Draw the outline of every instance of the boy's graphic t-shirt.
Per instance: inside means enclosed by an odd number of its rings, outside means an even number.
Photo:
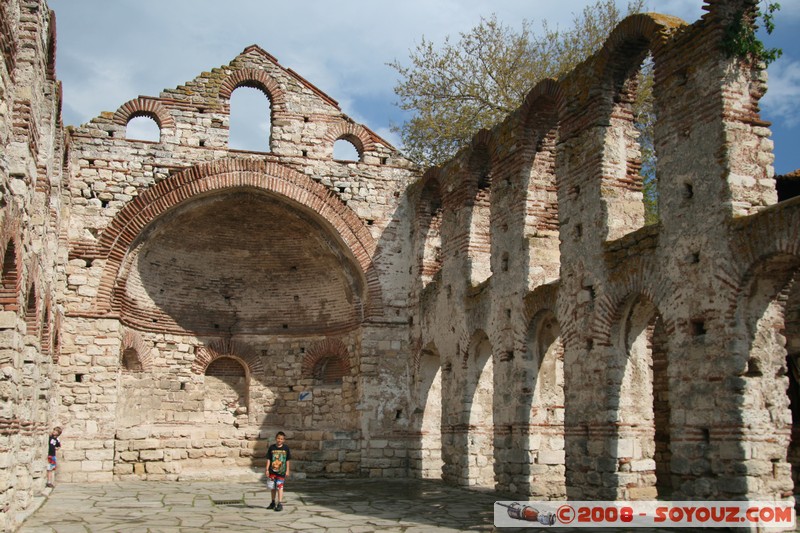
[[[268,449],[267,456],[270,462],[269,472],[281,476],[285,476],[286,472],[286,462],[291,460],[291,454],[289,448],[285,445],[279,447],[273,444]]]
[[[52,435],[51,435],[49,439],[48,448],[48,456],[55,456],[57,447],[59,449],[61,445],[58,438]]]

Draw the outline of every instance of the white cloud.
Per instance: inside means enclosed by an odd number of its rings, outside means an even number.
[[[760,102],[765,112],[776,122],[781,122],[788,127],[793,127],[800,124],[800,62],[791,60],[787,57],[776,61],[769,69],[768,91]]]

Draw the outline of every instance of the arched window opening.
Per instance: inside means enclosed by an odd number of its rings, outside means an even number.
[[[488,151],[485,147],[478,147],[470,158],[469,172],[476,185],[475,196],[472,200],[472,210],[470,220],[469,244],[470,282],[473,286],[478,285],[488,279],[491,275],[491,187],[492,183],[491,174],[491,166]]]
[[[492,347],[486,335],[481,332],[471,344],[468,365],[468,395],[467,400],[469,433],[467,444],[468,463],[467,472],[467,485],[495,489],[494,465],[494,379]]]
[[[128,121],[126,131],[126,139],[153,142],[159,142],[161,133],[159,125],[152,117],[143,115],[133,117]]]
[[[643,296],[633,301],[627,311],[623,326],[621,342],[625,350],[625,359],[617,361],[623,366],[617,404],[609,407],[617,409],[617,448],[615,453],[618,463],[618,472],[625,472],[626,487],[654,488],[660,499],[668,499],[672,493],[670,429],[670,401],[666,334],[662,318],[653,304]]]
[[[434,348],[424,352],[420,360],[417,378],[418,409],[422,410],[420,425],[420,448],[421,462],[420,469],[422,478],[435,479],[441,479],[443,463],[442,456],[442,376],[440,358],[437,352]]]
[[[230,357],[219,357],[210,363],[206,369],[204,381],[205,393],[204,400],[206,422],[232,424],[238,416],[246,416],[248,412],[248,380],[245,368],[237,359]]]
[[[339,161],[361,161],[361,155],[355,144],[349,140],[341,138],[334,142],[333,151],[333,159]]]
[[[420,203],[417,209],[416,221],[418,236],[418,259],[420,267],[420,275],[423,287],[428,285],[441,268],[442,264],[442,245],[441,230],[443,215],[443,207],[440,189],[438,181],[431,179],[426,185],[420,197]]]
[[[748,347],[745,371],[742,376],[745,386],[742,395],[747,399],[742,417],[753,421],[743,438],[751,446],[758,446],[760,457],[774,466],[769,472],[753,474],[760,482],[774,484],[782,489],[791,487],[796,495],[800,490],[800,284],[800,261],[794,256],[780,254],[766,259],[754,269],[752,277],[742,292],[743,300],[739,302],[738,313],[746,328],[747,342],[741,344]],[[770,441],[763,442],[763,435],[771,435]]]
[[[510,207],[512,211],[523,208],[526,212],[518,214],[524,221],[524,243],[527,253],[527,265],[540,264],[541,268],[529,269],[528,284],[530,290],[552,279],[557,278],[560,266],[558,249],[559,243],[559,224],[556,171],[556,163],[558,139],[558,111],[557,104],[552,98],[540,96],[536,101],[528,117],[527,140],[533,152],[530,161],[530,167],[525,195],[525,202],[513,202]]]
[[[658,210],[657,169],[657,162],[654,139],[656,118],[653,91],[654,83],[654,66],[652,54],[647,55],[635,77],[636,91],[633,103],[634,127],[638,135],[641,164],[639,172],[642,182],[642,189],[644,208],[644,225],[657,223],[659,219]]]
[[[271,102],[264,92],[255,88],[241,85],[232,92],[230,102],[229,147],[232,149],[263,152],[269,152],[271,148]]]
[[[26,329],[27,335],[38,336],[38,311],[36,289],[35,285],[32,285],[28,292],[26,300],[25,317]]]
[[[563,360],[564,350],[560,336],[560,328],[554,313],[548,309],[537,314],[529,325],[526,341],[527,348],[523,362],[524,366],[520,412],[516,423],[521,427],[538,429],[524,432],[525,439],[521,444],[530,455],[531,460],[523,462],[519,468],[519,479],[512,480],[517,487],[529,487],[529,494],[532,498],[555,499],[566,497],[564,431],[564,373]]]
[[[143,368],[137,352],[134,348],[128,348],[122,351],[122,356],[121,367],[123,371],[135,373],[136,372],[141,372]]]
[[[18,311],[19,307],[18,301],[19,287],[19,280],[16,259],[16,253],[14,241],[9,241],[7,245],[4,257],[2,275],[0,287],[0,302],[4,311]]]
[[[43,355],[50,355],[52,339],[51,338],[51,334],[50,319],[51,321],[50,308],[45,306],[45,314],[44,319],[42,325],[41,337],[40,341],[41,351]]]
[[[336,356],[324,356],[317,361],[313,369],[312,374],[314,379],[317,384],[330,385],[342,384],[344,376],[347,370],[346,366],[340,358]]]
[[[612,241],[644,226],[658,221],[657,162],[654,137],[656,117],[653,102],[653,62],[649,53],[647,41],[641,39],[630,42],[619,50],[617,59],[612,62],[612,81],[608,125],[605,140],[604,170],[603,199],[606,208],[607,238]]]

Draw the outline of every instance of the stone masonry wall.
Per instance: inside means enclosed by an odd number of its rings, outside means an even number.
[[[758,66],[723,52],[719,40],[724,27],[754,2],[711,1],[706,16],[691,26],[673,18],[649,14],[629,17],[614,30],[602,50],[560,80],[545,80],[532,89],[522,107],[490,131],[483,131],[450,163],[430,171],[408,192],[415,203],[417,272],[414,292],[420,303],[414,321],[415,360],[410,372],[411,434],[416,435],[410,473],[499,490],[519,498],[610,499],[792,497],[789,462],[796,463],[786,376],[786,351],[795,341],[794,303],[791,281],[797,270],[796,201],[776,204],[769,133],[757,114],[757,101],[765,90],[765,76]],[[639,150],[630,106],[636,87],[631,80],[648,52],[655,62],[655,89],[658,223],[644,226]],[[490,230],[473,225],[481,205],[475,198],[487,194],[480,181],[489,182]],[[488,363],[475,356],[479,341],[491,345]],[[481,262],[490,268],[490,278],[471,275]],[[441,414],[434,421],[424,412],[440,402]],[[493,382],[492,394],[481,393],[481,381]],[[488,239],[491,251],[488,257],[476,251]],[[492,415],[490,431],[478,419]],[[430,468],[441,454],[441,468]],[[493,476],[483,472],[492,463]]]
[[[57,421],[58,383],[56,367],[59,340],[58,325],[62,312],[55,287],[64,274],[56,253],[62,217],[60,197],[63,138],[60,116],[60,86],[54,77],[55,59],[55,18],[43,3],[27,0],[0,3],[0,49],[4,58],[0,65],[0,197],[0,250],[3,254],[0,324],[0,530],[12,529],[45,485],[47,435]]]
[[[671,17],[645,13],[624,19],[597,53],[558,80],[546,80],[532,88],[520,108],[491,130],[483,130],[450,162],[421,174],[382,138],[343,115],[336,101],[257,46],[173,89],[131,100],[77,128],[61,129],[59,84],[55,81],[55,19],[42,0],[1,0],[0,5],[0,195],[0,247],[3,253],[0,300],[0,528],[13,529],[44,484],[45,438],[53,425],[65,426],[58,482],[100,482],[118,479],[206,479],[259,476],[266,449],[278,430],[286,431],[299,476],[434,477],[455,484],[496,490],[518,499],[792,499],[800,449],[794,421],[800,418],[798,289],[800,206],[796,198],[777,203],[768,126],[757,113],[767,82],[762,66],[724,53],[720,40],[727,25],[755,6],[754,0],[706,0],[706,16],[690,25]],[[631,104],[637,92],[635,75],[648,54],[654,59],[658,222],[645,225],[641,157]],[[270,140],[262,153],[228,147],[231,94],[240,87],[258,88],[270,102]],[[155,142],[126,138],[129,121],[144,115],[160,129]],[[343,138],[357,147],[358,161],[333,160],[333,143]]]

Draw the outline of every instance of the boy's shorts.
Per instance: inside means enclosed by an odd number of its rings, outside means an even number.
[[[48,456],[48,460],[47,469],[49,471],[55,470],[57,466],[56,456]]]
[[[270,472],[267,482],[267,487],[270,489],[283,489],[285,482],[285,476],[281,476]]]

